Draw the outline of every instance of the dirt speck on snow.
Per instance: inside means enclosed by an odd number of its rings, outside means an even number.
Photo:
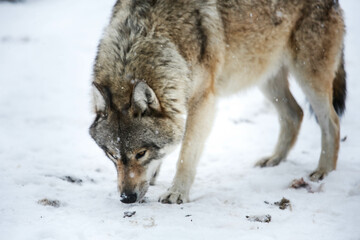
[[[303,178],[299,179],[294,179],[290,185],[290,189],[291,188],[297,189],[304,188],[310,193],[318,192],[322,191],[322,187],[320,184],[320,186],[317,190],[313,190],[313,189],[309,183],[305,182]]]
[[[247,220],[254,222],[258,222],[269,223],[271,220],[271,215],[267,214],[265,215],[254,215],[246,216]]]
[[[136,213],[136,211],[127,211],[125,212],[124,213],[123,219],[124,218],[131,217],[135,215]]]
[[[300,188],[305,188],[309,193],[313,193],[314,192],[311,188],[311,187],[308,183],[304,181],[304,178],[299,178],[301,179],[295,179],[291,182],[290,187],[291,188],[299,189]]]
[[[291,205],[290,200],[287,199],[283,197],[281,200],[282,201],[276,202],[273,204],[279,206],[279,209],[284,210],[287,208],[290,208],[288,209],[292,210],[292,206]]]
[[[44,206],[51,206],[56,208],[60,207],[60,201],[58,200],[51,200],[49,199],[46,198],[39,200],[37,203]]]
[[[83,181],[82,179],[73,177],[71,176],[63,176],[65,177],[60,177],[60,179],[61,179],[68,182],[77,184],[81,185]]]
[[[309,184],[306,182],[305,182],[303,178],[299,179],[294,179],[291,184],[290,187],[295,189],[304,188],[308,189],[309,191],[310,187]]]

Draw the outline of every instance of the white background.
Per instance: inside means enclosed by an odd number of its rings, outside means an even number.
[[[287,188],[293,179],[303,177],[308,182],[308,174],[317,167],[320,150],[320,132],[315,120],[308,111],[308,104],[292,79],[291,84],[294,93],[305,114],[300,136],[286,163],[274,168],[261,169],[252,167],[258,159],[271,153],[276,141],[279,127],[274,109],[262,96],[257,89],[252,89],[221,101],[218,105],[217,119],[198,168],[197,176],[190,195],[191,202],[183,205],[164,205],[157,202],[158,197],[171,185],[178,153],[171,154],[165,161],[156,186],[149,188],[146,203],[126,205],[120,202],[116,186],[116,173],[113,165],[89,137],[87,129],[93,119],[90,109],[90,87],[92,68],[98,42],[108,21],[114,0],[29,0],[19,4],[0,3],[0,239],[159,239],[295,239],[360,240],[360,123],[360,80],[360,2],[355,0],[341,0],[347,25],[345,57],[348,76],[348,88],[347,111],[341,122],[341,137],[348,137],[341,145],[337,170],[320,183],[309,183],[316,193],[309,193],[304,189],[296,190]],[[292,209],[281,210],[275,206],[263,203],[279,201],[284,196],[291,201]],[[249,222],[245,216],[269,214],[273,217],[270,223]],[[45,198],[59,200],[61,204],[58,208],[39,205],[38,201]],[[82,185],[61,180],[65,176],[71,176],[82,180]],[[137,211],[132,218],[123,218],[124,211]]]

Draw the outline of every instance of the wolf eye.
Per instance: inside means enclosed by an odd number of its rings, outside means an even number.
[[[146,153],[146,150],[144,150],[136,154],[135,158],[138,159],[142,158],[142,156],[143,158]]]

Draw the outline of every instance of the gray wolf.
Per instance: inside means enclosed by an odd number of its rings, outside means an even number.
[[[132,203],[142,199],[150,185],[154,183],[160,168],[162,159],[173,147],[182,142],[176,173],[171,186],[158,200],[163,203],[183,203],[189,201],[189,191],[194,179],[197,166],[213,122],[217,99],[256,85],[261,89],[267,99],[273,103],[279,115],[281,131],[273,154],[258,161],[256,165],[262,167],[274,166],[284,161],[296,140],[304,113],[290,92],[287,78],[289,73],[295,77],[311,105],[321,130],[321,152],[318,166],[310,175],[311,180],[318,181],[335,168],[338,156],[340,130],[338,117],[345,109],[346,86],[343,54],[345,27],[339,2],[332,0],[177,0],[120,0],[115,3],[110,21],[99,44],[93,72],[93,107],[96,118],[90,129],[90,135],[115,165],[118,177],[118,187],[122,203]]]

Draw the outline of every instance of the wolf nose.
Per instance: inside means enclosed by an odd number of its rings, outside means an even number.
[[[129,204],[127,203],[132,203],[136,202],[137,198],[137,194],[135,193],[128,194],[122,193],[121,196],[121,202],[125,203]]]

